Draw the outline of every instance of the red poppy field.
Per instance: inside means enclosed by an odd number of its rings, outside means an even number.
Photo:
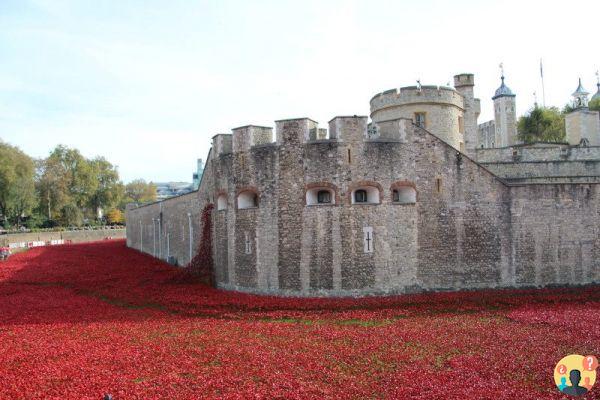
[[[0,399],[100,399],[108,392],[116,399],[160,399],[232,398],[299,399],[324,398],[347,399],[411,398],[418,399],[524,399],[566,398],[555,388],[552,377],[555,363],[569,353],[600,355],[600,290],[596,287],[565,289],[426,294],[360,299],[307,299],[266,297],[220,291],[198,283],[185,283],[179,270],[125,247],[123,240],[33,249],[0,263]],[[600,387],[596,387],[583,398],[600,398]]]

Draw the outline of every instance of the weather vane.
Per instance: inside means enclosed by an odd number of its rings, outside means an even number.
[[[600,84],[600,72],[597,70],[595,73],[595,74],[597,78],[597,83]]]
[[[501,71],[501,76],[504,77],[504,70],[503,63],[502,61],[499,65],[499,67]]]

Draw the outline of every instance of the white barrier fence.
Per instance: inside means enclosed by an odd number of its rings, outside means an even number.
[[[48,246],[62,245],[66,243],[64,239],[55,239],[57,240],[43,241],[37,241],[21,242],[9,243],[9,248],[11,249],[26,248],[30,248]]]

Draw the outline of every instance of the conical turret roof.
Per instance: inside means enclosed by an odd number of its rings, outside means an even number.
[[[578,86],[576,90],[572,95],[572,96],[577,97],[583,95],[588,95],[589,93],[582,87],[581,78],[579,78],[579,82]]]
[[[597,84],[597,91],[593,96],[591,99],[591,100],[595,100],[600,99],[600,82],[598,83]]]
[[[496,90],[494,95],[491,100],[495,100],[497,98],[504,96],[508,96],[512,97],[516,96],[512,92],[509,87],[505,85],[504,81],[505,77],[501,75],[501,86]]]

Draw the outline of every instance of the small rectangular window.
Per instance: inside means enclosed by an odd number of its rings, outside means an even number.
[[[414,114],[415,116],[415,124],[420,127],[423,128],[427,127],[426,126],[426,113],[422,112],[418,112]]]
[[[325,190],[322,190],[317,193],[317,202],[320,204],[326,204],[331,203],[331,194],[329,191]]]
[[[464,121],[462,116],[460,116],[459,115],[458,120],[459,133],[464,133]]]
[[[366,203],[368,200],[368,198],[366,190],[360,189],[358,190],[356,190],[354,195],[356,204],[357,203]]]
[[[440,178],[436,178],[436,187],[437,193],[441,193],[442,185],[442,179]]]
[[[351,150],[349,149],[347,149],[348,161],[348,163],[351,163]]]

